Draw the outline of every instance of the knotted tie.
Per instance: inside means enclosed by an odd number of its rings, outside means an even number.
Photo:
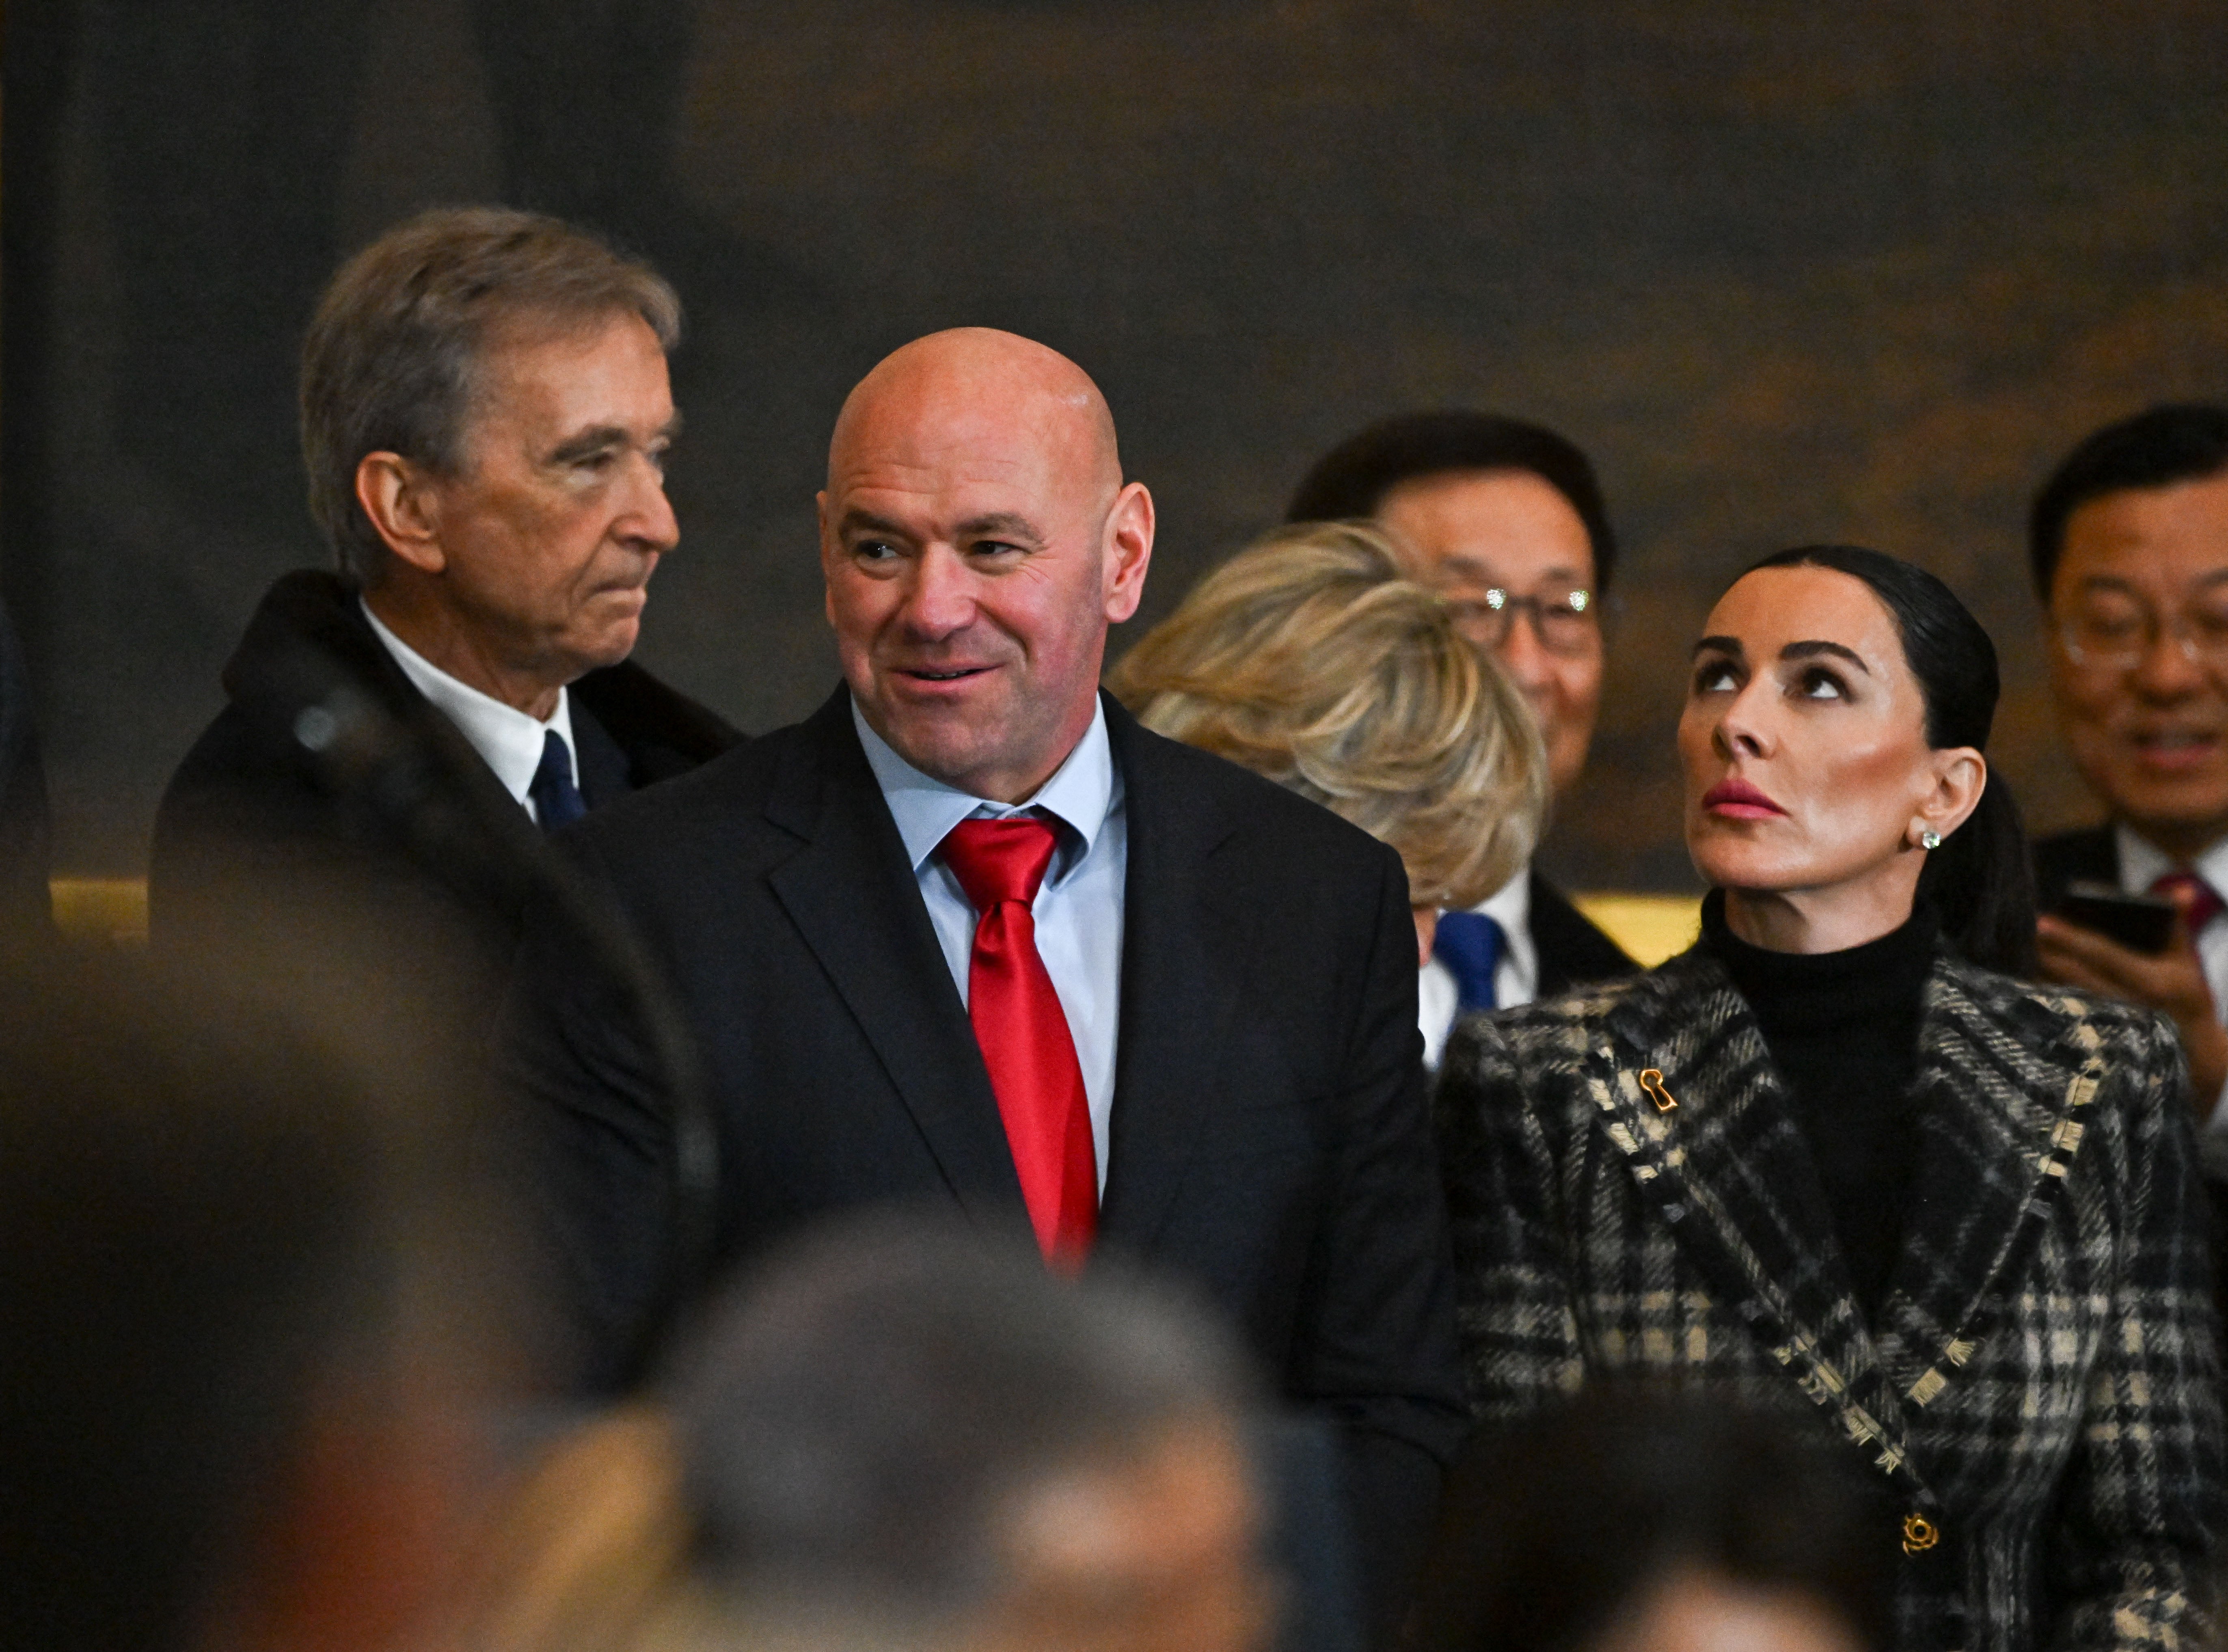
[[[2215,917],[2228,910],[2228,901],[2206,880],[2193,873],[2176,870],[2160,876],[2149,887],[2150,893],[2174,900],[2183,891],[2190,892],[2183,917],[2188,934],[2194,939]]]
[[[1506,940],[1501,925],[1490,917],[1467,912],[1446,912],[1438,918],[1433,947],[1434,957],[1447,967],[1457,986],[1457,1013],[1497,1008],[1496,969]]]
[[[553,729],[547,732],[542,756],[528,791],[535,805],[539,823],[545,833],[553,833],[582,817],[587,810],[573,778],[570,754],[564,738]]]
[[[1083,1079],[1066,1015],[1037,949],[1031,907],[1055,848],[1054,828],[1041,818],[963,821],[943,842],[940,851],[978,913],[969,976],[969,1014],[990,1079],[1034,1228],[1047,1259],[1066,1266],[1079,1263],[1095,1237],[1097,1177],[1092,1125]]]

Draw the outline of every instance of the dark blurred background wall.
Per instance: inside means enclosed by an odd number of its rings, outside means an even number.
[[[663,266],[692,310],[675,384],[690,426],[672,482],[685,539],[655,586],[643,657],[752,729],[796,717],[834,680],[814,565],[811,496],[841,394],[887,348],[933,327],[989,323],[1047,339],[1097,375],[1116,408],[1129,467],[1159,496],[1163,532],[1143,621],[1162,613],[1206,566],[1272,519],[1310,456],[1358,422],[1413,404],[1473,403],[1546,419],[1595,452],[1629,548],[1602,740],[1550,858],[1578,887],[1687,887],[1669,742],[1687,641],[1729,572],[1782,542],[1852,538],[1917,557],[1951,579],[1999,637],[2009,669],[1997,755],[2042,825],[2078,818],[2084,802],[2052,741],[2019,534],[2025,498],[2050,462],[2090,426],[2154,399],[2228,393],[2228,16],[2215,0],[1764,3],[1761,0],[13,0],[5,11],[3,584],[36,668],[65,870],[135,873],[167,772],[220,702],[216,676],[261,587],[279,570],[323,557],[302,505],[291,407],[294,347],[318,283],[350,249],[422,204],[501,199],[589,221]]]

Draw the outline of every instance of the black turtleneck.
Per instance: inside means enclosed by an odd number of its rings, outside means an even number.
[[[1933,912],[1923,905],[1902,927],[1863,945],[1824,954],[1794,954],[1758,948],[1739,939],[1725,925],[1722,891],[1705,901],[1703,938],[1753,1010],[1812,1156],[1859,1303],[1870,1320],[1885,1293],[1900,1241],[1917,1146],[1912,1099],[1924,986],[1933,964],[1937,926]]]

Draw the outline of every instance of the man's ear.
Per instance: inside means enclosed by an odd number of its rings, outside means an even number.
[[[836,624],[834,598],[834,580],[836,559],[835,547],[830,538],[829,518],[829,495],[824,490],[816,494],[816,511],[821,559],[823,574],[823,612],[832,628]]]
[[[1132,617],[1141,602],[1155,536],[1156,515],[1151,495],[1143,483],[1132,482],[1121,490],[1108,515],[1104,538],[1104,611],[1108,622],[1118,624]]]
[[[439,574],[445,569],[445,554],[439,539],[439,498],[434,478],[420,467],[395,452],[381,451],[364,455],[354,477],[356,500],[391,553],[406,563],[428,574]]]

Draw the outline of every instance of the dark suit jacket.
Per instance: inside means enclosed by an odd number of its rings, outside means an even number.
[[[1229,1316],[1281,1393],[1337,1418],[1357,1447],[1365,1541],[1405,1542],[1429,1514],[1440,1465],[1463,1431],[1443,1211],[1419,1069],[1414,944],[1402,866],[1395,854],[1329,813],[1226,762],[1149,733],[1110,700],[1105,718],[1124,784],[1129,848],[1116,1089],[1098,1253],[1128,1255],[1191,1283]],[[701,1043],[721,1151],[717,1245],[723,1258],[743,1258],[827,1213],[890,1201],[944,1203],[1026,1238],[1026,1211],[986,1069],[842,688],[813,718],[581,823],[557,840],[633,921]],[[561,931],[530,919],[509,1001],[509,1064],[547,1139],[555,1234],[595,1344],[623,1349],[658,1293],[672,1143],[659,1083],[618,999],[568,966]]]
[[[1638,972],[1640,965],[1536,871],[1530,873],[1530,909],[1528,924],[1538,961],[1537,998],[1554,997],[1581,985],[1618,978]]]
[[[525,880],[503,874],[544,851],[542,836],[454,725],[417,691],[364,619],[353,587],[330,573],[304,569],[282,576],[265,596],[223,674],[228,703],[190,750],[168,786],[157,818],[149,881],[152,939],[220,957],[357,919],[394,939],[411,964],[437,951],[470,954],[456,974],[489,1016],[516,940]],[[711,713],[625,663],[585,676],[569,690],[581,792],[592,808],[695,766],[741,739]],[[464,852],[441,862],[413,852],[395,831],[387,800],[350,794],[297,738],[296,721],[305,708],[335,687],[363,695],[409,746],[421,804],[441,809],[470,836]]]
[[[1940,955],[1926,991],[1916,1084],[1923,1165],[1889,1294],[1870,1323],[1854,1300],[1810,1157],[1752,1012],[1717,961],[1698,948],[1641,976],[1553,1002],[1463,1021],[1450,1045],[1437,1105],[1458,1267],[1462,1330],[1474,1402],[1487,1417],[1534,1408],[1606,1375],[1649,1375],[1717,1382],[1751,1402],[1812,1415],[1859,1453],[1906,1513],[1932,1521],[1943,1540],[1911,1559],[1898,1596],[1899,1646],[1982,1648],[2212,1644],[2208,1610],[2223,1521],[2220,1377],[2184,1070],[2170,1027],[2149,1011],[2019,982]],[[1661,1111],[1638,1082],[1651,1067],[1677,1105]]]

